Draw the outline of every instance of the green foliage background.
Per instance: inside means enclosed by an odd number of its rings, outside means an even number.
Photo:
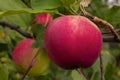
[[[76,13],[79,9],[79,4],[75,3],[78,1],[78,2],[81,0],[0,0],[0,21],[6,21],[19,26],[25,31],[29,33],[30,33],[30,28],[34,23],[34,19],[36,15],[42,12],[48,12],[52,14],[54,18],[58,16],[59,13],[66,14],[70,14],[72,13],[68,10],[72,8]],[[24,73],[20,73],[17,69],[14,63],[12,62],[11,57],[12,51],[15,46],[18,42],[24,38],[24,37],[17,32],[13,30],[11,30],[7,28],[2,28],[0,25],[0,33],[2,33],[3,32],[5,36],[2,36],[2,34],[0,34],[0,80],[20,80],[20,78],[23,74]],[[106,80],[120,80],[120,65],[115,65],[120,63],[118,62],[120,61],[116,61],[116,56],[119,55],[120,55],[120,44],[118,43],[104,43],[103,50],[102,52],[104,65],[105,77]],[[105,20],[109,22],[116,28],[120,28],[120,6],[113,5],[112,7],[109,7],[109,5],[107,2],[107,0],[92,0],[91,4],[85,9],[92,14]],[[44,74],[37,77],[34,77],[28,76],[24,79],[26,80],[84,80],[84,77],[81,75],[75,70],[70,71],[61,69],[53,63],[52,63],[50,67]],[[86,73],[90,79],[91,80],[100,80],[101,75],[100,77],[99,58],[94,65],[90,68],[86,69]],[[36,31],[39,33],[40,33],[40,31]]]

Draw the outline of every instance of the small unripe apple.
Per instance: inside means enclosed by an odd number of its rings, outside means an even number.
[[[101,52],[103,40],[102,41],[102,36],[101,32],[97,26],[92,22],[88,19],[82,16],[78,16],[68,15],[70,16],[65,16],[59,17],[55,19],[49,24],[45,33],[45,46],[48,53],[51,58],[56,64],[65,69],[73,69],[81,67],[82,68],[87,68],[91,66],[96,60],[100,54]]]
[[[37,53],[38,49],[39,48],[32,48],[32,44],[36,41],[32,39],[27,39],[27,38],[23,40],[18,43],[14,49],[12,54],[12,58],[13,62],[17,65],[22,72],[25,72],[30,64],[35,54]],[[41,51],[37,57],[35,62],[33,66],[28,74],[29,75],[34,76],[38,76],[42,74],[43,72],[47,70],[50,64],[50,61],[48,55],[46,53],[45,49],[41,50]]]
[[[52,21],[53,19],[51,15],[52,14],[50,14],[46,12],[42,12],[44,13],[40,13],[40,14],[36,16],[35,21],[39,24],[45,25]]]

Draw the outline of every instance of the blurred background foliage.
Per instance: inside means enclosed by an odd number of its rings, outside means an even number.
[[[50,12],[53,16],[54,18],[58,16],[59,13],[65,14],[69,14],[73,13],[68,10],[73,9],[74,9],[75,12],[79,11],[79,4],[75,3],[81,1],[79,0],[0,0],[0,21],[6,21],[19,26],[25,31],[30,33],[30,28],[34,22],[34,20],[35,16],[41,12]],[[13,63],[11,59],[11,54],[13,49],[18,42],[24,38],[24,37],[17,32],[9,29],[6,27],[4,27],[0,26],[0,80],[20,80],[20,77],[24,74],[18,71],[14,63]],[[85,9],[89,12],[93,15],[94,15],[103,19],[109,22],[116,28],[120,28],[120,0],[92,0],[91,4]],[[120,80],[120,44],[118,43],[104,43],[102,53],[104,65],[105,76],[105,80]],[[84,80],[84,77],[81,75],[75,70],[70,70],[72,71],[67,70],[64,70],[60,68],[53,63],[52,62],[50,67],[44,74],[37,77],[26,76],[25,80]],[[85,69],[86,74],[90,79],[91,80],[100,80],[100,70],[99,59],[98,59],[95,64],[91,67],[87,69]]]

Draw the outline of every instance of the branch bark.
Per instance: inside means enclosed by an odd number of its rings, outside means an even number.
[[[25,37],[29,38],[33,38],[32,34],[31,36],[30,33],[28,33],[24,31],[20,28],[21,27],[14,24],[12,24],[8,22],[4,21],[0,21],[0,25],[4,27],[7,27],[11,29],[16,31]],[[114,36],[104,36],[106,34],[112,34],[110,31],[109,32],[105,32],[101,33],[103,34],[103,40],[105,42],[115,42],[120,43],[120,40],[115,38]],[[120,32],[120,29],[116,29],[116,32]],[[91,16],[87,16],[91,19],[93,19],[93,17]],[[120,37],[120,36],[119,35],[119,37]]]
[[[5,21],[0,21],[0,25],[4,27],[7,27],[11,29],[16,31],[22,35],[28,38],[32,38],[32,36],[28,33],[24,31],[18,26],[14,24],[9,23]]]
[[[106,42],[111,42],[120,43],[120,40],[115,39],[114,36],[103,36],[103,41]]]
[[[114,38],[110,38],[107,38],[107,40],[106,39],[105,37],[105,40],[102,41],[104,41],[108,41],[108,39],[109,39],[110,39],[110,43],[112,41],[115,41],[120,42],[120,37],[117,32],[116,32],[114,28],[111,24],[104,20],[92,15],[92,14],[89,13],[85,11],[82,13],[81,14],[81,15],[86,17],[96,24],[98,27],[103,27],[107,29],[109,29],[109,30],[114,36]],[[111,40],[111,39],[112,39],[113,40]]]
[[[102,32],[103,36],[105,34],[113,34],[109,31],[105,31],[107,32]],[[120,29],[115,29],[115,30],[118,34],[120,31]]]

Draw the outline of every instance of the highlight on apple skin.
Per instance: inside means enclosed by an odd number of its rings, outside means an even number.
[[[53,19],[51,15],[52,14],[50,14],[46,12],[42,12],[44,13],[39,13],[41,14],[37,15],[35,19],[36,23],[40,24],[45,25],[51,22]]]
[[[32,44],[36,41],[35,40],[26,38],[26,39],[23,40],[18,43],[14,49],[12,53],[12,59],[13,61],[17,66],[20,70],[20,71],[25,72],[28,67],[30,64],[34,56],[38,50],[38,48],[32,48]],[[28,74],[28,75],[33,76],[38,76],[45,72],[49,67],[50,65],[50,60],[44,48],[37,57],[36,61]]]
[[[102,48],[102,43],[103,43],[101,31],[99,29],[95,24],[88,19],[82,16],[78,16],[68,15],[69,16],[65,16],[59,17],[55,19],[49,24],[45,33],[45,46],[48,53],[51,58],[56,64],[62,68],[67,69],[83,68],[87,68],[92,66],[99,56],[101,52]]]

